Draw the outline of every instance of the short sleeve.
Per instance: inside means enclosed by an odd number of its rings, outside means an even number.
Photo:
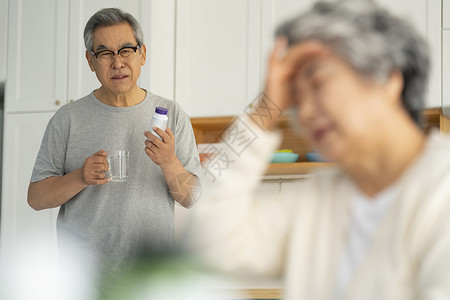
[[[63,133],[62,123],[57,121],[59,116],[55,115],[49,122],[43,137],[39,152],[38,153],[31,177],[31,182],[37,182],[53,176],[60,176],[65,175],[64,167],[66,148],[67,143],[64,143],[62,131]]]
[[[192,126],[189,116],[184,112],[182,108],[178,105],[177,109],[177,113],[176,128],[174,132],[175,138],[175,149],[177,157],[187,171],[194,175],[199,176],[201,172],[201,166],[198,151]]]

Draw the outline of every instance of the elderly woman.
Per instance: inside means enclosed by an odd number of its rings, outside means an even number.
[[[230,165],[204,193],[205,198],[194,213],[191,241],[196,250],[222,269],[269,275],[285,273],[285,299],[396,299],[450,299],[450,140],[436,132],[426,136],[420,128],[420,118],[429,70],[427,47],[423,40],[408,24],[368,1],[318,2],[311,10],[283,24],[277,32],[277,42],[269,60],[268,73],[262,107],[273,112],[293,108],[302,132],[312,146],[326,158],[335,162],[335,167],[293,187],[279,199],[255,199],[252,195],[267,162],[281,140],[275,126],[279,116],[250,114],[239,119],[246,127],[247,140],[258,137],[238,156],[228,151]]]

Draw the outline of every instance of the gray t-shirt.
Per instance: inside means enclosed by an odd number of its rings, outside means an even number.
[[[133,252],[145,248],[159,251],[173,246],[174,236],[174,201],[168,189],[168,185],[160,168],[145,154],[144,131],[149,130],[151,118],[157,106],[168,108],[168,125],[174,133],[176,155],[187,171],[198,176],[200,172],[200,163],[190,119],[177,103],[147,92],[145,99],[137,105],[129,107],[115,107],[104,104],[98,100],[93,92],[87,96],[64,106],[56,112],[47,127],[31,178],[31,182],[37,182],[52,176],[61,176],[82,167],[85,159],[100,150],[130,150],[128,181],[124,182],[112,182],[97,186],[88,186],[60,207],[57,223],[58,243],[61,250],[62,240],[69,240],[77,246],[77,251],[92,251],[108,259],[113,263],[118,263]]]

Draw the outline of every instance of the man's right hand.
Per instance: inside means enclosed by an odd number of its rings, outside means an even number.
[[[100,150],[93,155],[85,159],[85,161],[81,169],[81,179],[85,184],[90,185],[99,185],[108,183],[110,180],[110,178],[105,178],[106,176],[105,172],[108,171],[109,166],[106,158],[108,154],[104,150]]]

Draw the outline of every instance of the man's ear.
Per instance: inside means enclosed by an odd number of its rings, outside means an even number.
[[[143,66],[145,64],[146,60],[146,47],[144,43],[140,48],[141,54],[141,66]]]
[[[92,72],[95,72],[94,66],[92,60],[93,57],[91,53],[87,50],[86,49],[85,56],[86,58],[90,68]]]

